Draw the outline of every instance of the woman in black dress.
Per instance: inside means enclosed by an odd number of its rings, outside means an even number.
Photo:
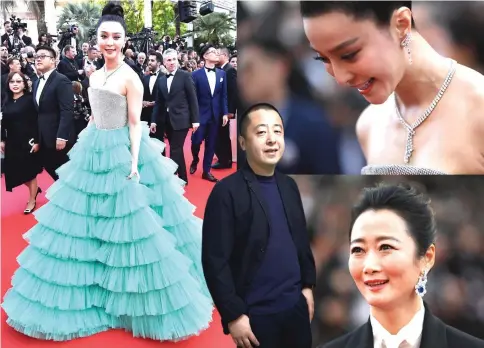
[[[30,196],[24,214],[30,214],[36,208],[36,196],[42,191],[38,187],[36,177],[42,170],[37,153],[39,149],[38,134],[37,114],[32,96],[29,90],[27,78],[21,72],[12,72],[8,75],[7,82],[8,89],[7,96],[2,107],[1,150],[5,155],[4,161],[6,190],[10,192],[14,188],[23,184],[29,188]]]

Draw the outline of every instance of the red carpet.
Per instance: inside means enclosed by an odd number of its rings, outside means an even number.
[[[209,329],[203,332],[199,336],[177,343],[163,342],[133,338],[130,333],[118,330],[113,330],[86,338],[65,342],[42,341],[33,339],[16,332],[6,324],[6,313],[2,310],[1,321],[1,347],[6,348],[40,347],[85,348],[147,348],[151,347],[162,348],[233,348],[234,344],[230,337],[223,334],[218,313],[214,315],[212,324]],[[1,260],[2,264],[1,285],[2,297],[10,286],[11,277],[18,266],[16,258],[27,244],[22,238],[22,234],[32,227],[36,222],[33,216],[26,216],[22,214],[28,199],[28,190],[24,186],[16,188],[13,192],[6,192],[4,182],[2,177],[1,217],[2,228],[1,239]],[[201,162],[198,171],[193,175],[188,174],[189,184],[186,189],[186,197],[198,208],[195,214],[203,218],[205,203],[214,184],[201,179]],[[54,181],[44,172],[38,178],[40,187],[45,191]],[[185,146],[185,152],[187,164],[187,170],[192,158],[190,152],[190,139],[188,136]],[[232,173],[236,170],[213,171],[214,175],[219,179]],[[43,192],[38,198],[38,204],[41,205],[47,202]],[[203,146],[201,152],[203,155]]]

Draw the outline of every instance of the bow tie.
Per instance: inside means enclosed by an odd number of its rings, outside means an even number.
[[[175,75],[171,73],[166,75],[168,77],[166,78],[171,77],[172,77]]]
[[[44,75],[40,75],[39,78],[40,79],[41,79],[45,80],[45,76]]]
[[[214,68],[204,68],[208,71],[207,72],[213,71],[214,72],[217,70]]]
[[[156,76],[158,74],[156,73],[150,73],[150,76]]]

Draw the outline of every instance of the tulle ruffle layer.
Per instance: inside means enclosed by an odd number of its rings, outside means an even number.
[[[195,207],[183,197],[183,182],[174,173],[178,167],[173,161],[161,155],[165,144],[149,137],[149,129],[144,126],[139,155],[140,182],[127,179],[131,165],[128,127],[109,131],[96,129],[92,124],[81,133],[78,141],[69,153],[70,161],[58,169],[59,178],[47,192],[48,203],[34,213],[38,223],[23,236],[30,244],[17,258],[19,266],[12,279],[12,287],[5,296],[3,306],[8,316],[8,324],[18,331],[35,338],[61,341],[90,335],[113,328],[120,328],[131,331],[134,336],[162,340],[178,340],[195,335],[208,327],[212,316],[212,303],[205,282],[201,265],[201,220],[193,215]]]

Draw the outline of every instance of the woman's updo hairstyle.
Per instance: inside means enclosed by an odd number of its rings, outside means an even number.
[[[401,217],[406,223],[410,235],[416,244],[417,254],[419,258],[423,257],[430,246],[436,242],[436,223],[434,213],[430,205],[430,199],[418,190],[415,186],[408,184],[391,185],[387,184],[380,184],[373,187],[363,189],[360,197],[353,208],[349,234],[350,239],[353,226],[356,220],[360,215],[369,210],[377,211],[380,210],[388,210],[392,211]]]
[[[124,12],[123,7],[119,5],[111,2],[107,4],[106,4],[104,8],[103,9],[101,18],[100,18],[96,27],[96,31],[98,30],[100,25],[104,22],[110,21],[111,22],[117,22],[122,25],[123,28],[126,35],[127,29],[126,24],[124,18]]]

